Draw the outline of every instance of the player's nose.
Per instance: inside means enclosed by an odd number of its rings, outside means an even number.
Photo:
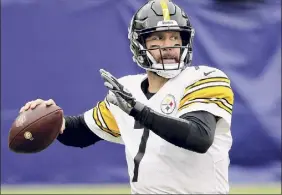
[[[164,39],[163,43],[163,47],[165,47],[164,50],[171,50],[174,45],[174,42],[169,39]]]

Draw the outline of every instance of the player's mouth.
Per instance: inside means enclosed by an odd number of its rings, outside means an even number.
[[[174,64],[179,62],[177,57],[175,55],[171,54],[165,54],[160,58],[159,63],[170,64]]]
[[[166,64],[170,64],[177,63],[176,59],[163,59],[163,63]]]
[[[178,59],[174,57],[169,57],[171,58],[164,58],[161,60],[159,60],[159,63],[163,64],[161,63],[166,64],[172,64],[179,63],[179,60]]]

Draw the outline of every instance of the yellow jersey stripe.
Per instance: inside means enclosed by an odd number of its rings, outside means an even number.
[[[197,86],[199,86],[206,83],[219,82],[224,82],[228,84],[230,84],[230,80],[228,78],[224,77],[214,77],[210,78],[202,79],[187,87],[186,86],[185,93],[189,90]]]
[[[231,88],[226,86],[216,85],[214,86],[210,86],[202,88],[199,89],[186,94],[181,100],[179,106],[180,107],[181,107],[187,102],[196,99],[209,99],[213,98],[220,99],[225,99],[229,105],[230,104],[232,106],[234,101],[233,92]]]
[[[100,102],[98,106],[99,106],[98,108],[100,111],[102,117],[108,129],[115,133],[119,133],[119,129],[115,120],[113,116],[106,106],[105,102],[103,101],[104,102]]]
[[[97,126],[102,127],[102,125],[98,117],[97,108],[96,106],[93,110],[93,118]]]
[[[162,9],[164,21],[170,20],[170,15],[167,3],[168,3],[167,0],[160,0],[160,2]]]
[[[232,109],[230,109],[230,108],[225,106],[221,101],[216,100],[212,100],[211,102],[216,104],[218,106],[226,111],[231,114],[232,114]]]
[[[93,110],[93,118],[96,124],[101,130],[106,132],[116,137],[119,137],[120,135],[119,128],[118,130],[117,124],[113,116],[107,108],[105,108],[109,111],[104,111],[104,108],[106,105],[100,102],[99,102],[95,108]],[[99,120],[98,113],[98,109],[99,109],[100,112],[105,124],[106,124],[107,128],[105,128],[102,126],[102,122]],[[109,129],[108,127],[113,127],[113,129]],[[101,109],[98,108],[103,108]]]
[[[105,123],[101,112],[99,108],[99,106],[100,102],[99,101],[97,108],[97,110],[98,118],[101,123],[102,127],[108,129],[107,125]]]
[[[213,98],[194,98],[196,99],[192,99],[184,103],[186,104],[182,105],[185,106],[187,104],[189,104],[194,102],[205,101],[203,102],[210,101],[216,101],[220,102],[226,106],[227,108],[232,109],[233,106],[229,104],[225,98],[219,98],[221,99]]]
[[[100,128],[100,129],[110,134],[115,137],[119,137],[121,135],[118,133],[116,133],[108,129],[101,127]]]
[[[178,111],[182,110],[189,107],[193,104],[200,103],[210,104],[213,103],[230,114],[232,113],[232,109],[224,105],[221,101],[217,100],[210,100],[206,99],[208,100],[200,100],[187,103],[178,109]]]

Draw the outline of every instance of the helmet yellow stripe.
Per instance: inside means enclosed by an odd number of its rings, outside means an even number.
[[[167,0],[160,0],[160,2],[162,9],[164,21],[170,20],[170,15],[168,7]]]

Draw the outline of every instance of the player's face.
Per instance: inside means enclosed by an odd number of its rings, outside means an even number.
[[[150,34],[146,39],[146,45],[147,49],[151,49],[149,51],[154,58],[157,62],[158,63],[171,64],[175,63],[179,63],[180,57],[180,48],[165,48],[160,50],[157,48],[161,47],[165,47],[182,46],[182,40],[179,32],[173,31],[165,31],[163,32],[155,32]],[[162,63],[162,59],[163,57],[163,61]]]

